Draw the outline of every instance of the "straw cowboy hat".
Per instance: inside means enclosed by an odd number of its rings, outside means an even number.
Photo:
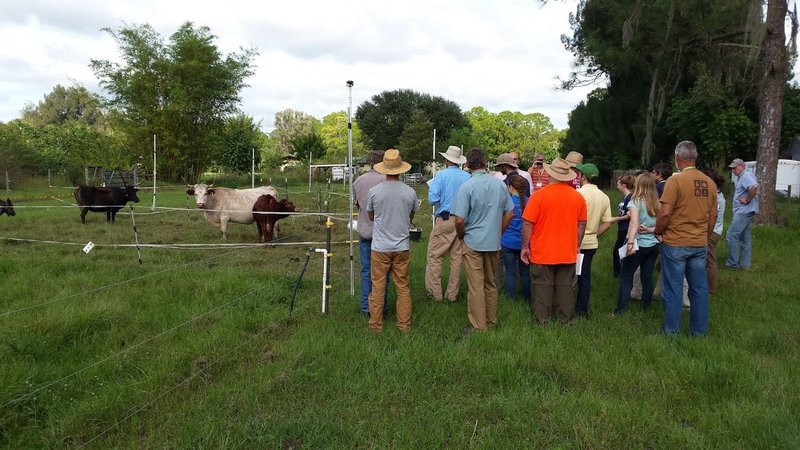
[[[580,153],[575,151],[570,151],[565,159],[570,166],[571,167],[575,167],[577,163],[578,164],[584,163],[583,162],[583,155]]]
[[[467,159],[463,156],[461,148],[454,146],[449,146],[446,152],[439,152],[439,154],[443,156],[447,160],[456,164],[462,165],[466,163]]]
[[[576,178],[576,174],[572,169],[571,171],[570,163],[564,159],[559,157],[554,160],[551,164],[544,164],[544,168],[551,178],[560,181],[566,182],[571,181]]]
[[[506,165],[518,169],[518,166],[513,157],[510,153],[503,153],[498,156],[496,160],[495,166]]]
[[[372,167],[379,173],[389,175],[398,175],[406,172],[410,170],[411,166],[408,162],[403,162],[397,149],[388,149],[384,154],[383,161],[376,164]]]

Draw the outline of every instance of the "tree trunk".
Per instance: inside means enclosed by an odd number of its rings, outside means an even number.
[[[768,0],[766,30],[762,45],[763,67],[763,78],[759,101],[760,127],[758,143],[756,177],[759,184],[758,194],[760,213],[757,222],[772,225],[777,224],[775,189],[780,148],[782,113],[782,106],[786,81],[786,58],[784,25],[788,6],[786,0]]]

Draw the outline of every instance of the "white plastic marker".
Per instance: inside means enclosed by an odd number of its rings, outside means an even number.
[[[90,241],[84,246],[83,251],[87,254],[92,250],[94,246],[93,242]]]

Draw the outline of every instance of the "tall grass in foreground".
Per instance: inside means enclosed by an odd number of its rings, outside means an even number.
[[[611,273],[612,231],[603,236],[594,264],[590,319],[571,326],[535,326],[526,305],[501,298],[499,326],[491,332],[465,337],[459,332],[467,324],[464,285],[458,304],[438,304],[424,299],[425,240],[412,244],[413,333],[402,335],[393,328],[393,304],[383,334],[369,333],[349,290],[349,250],[343,244],[334,248],[331,314],[320,316],[321,260],[315,254],[300,286],[295,312],[287,319],[288,301],[308,248],[300,247],[200,250],[144,249],[141,267],[133,248],[109,248],[102,244],[133,242],[130,219],[120,214],[116,225],[107,225],[102,215],[90,213],[83,227],[75,209],[17,209],[17,217],[0,221],[0,236],[84,243],[90,240],[101,245],[87,255],[74,246],[0,240],[0,444],[10,448],[72,447],[115,448],[349,448],[464,447],[497,448],[586,447],[763,447],[794,448],[800,440],[800,400],[795,391],[800,382],[800,306],[794,286],[798,273],[794,265],[800,210],[796,202],[779,206],[787,228],[755,227],[753,271],[722,271],[718,293],[711,300],[711,334],[705,339],[659,336],[660,302],[646,312],[632,305],[630,313],[612,320],[617,284]],[[142,243],[217,243],[219,234],[195,212],[177,211],[135,216]],[[288,241],[323,240],[324,231],[313,217],[303,217],[280,222]],[[255,226],[230,225],[228,242],[255,242]],[[302,208],[316,210],[317,194],[291,193]],[[185,195],[175,192],[158,197],[164,206],[184,207]],[[425,202],[415,222],[430,233]],[[337,221],[333,239],[344,240],[347,228]],[[58,202],[37,200],[15,205],[62,205]],[[335,200],[334,210],[347,211],[346,200]],[[726,256],[723,240],[718,249],[720,261]]]

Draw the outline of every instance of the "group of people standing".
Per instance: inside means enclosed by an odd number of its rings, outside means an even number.
[[[685,279],[690,307],[689,332],[696,336],[708,333],[708,295],[716,288],[716,277],[706,265],[715,265],[715,247],[721,233],[721,218],[724,208],[720,175],[696,170],[697,149],[691,141],[683,141],[675,149],[675,165],[679,172],[673,175],[670,165],[657,165],[652,172],[619,178],[617,186],[625,194],[616,216],[612,215],[609,197],[593,183],[600,173],[594,164],[586,163],[577,151],[547,164],[539,153],[529,171],[519,169],[519,153],[506,153],[497,157],[494,177],[487,170],[488,160],[482,149],[472,149],[464,156],[460,148],[453,146],[441,153],[445,166],[429,183],[429,199],[435,218],[428,245],[425,284],[427,294],[434,302],[457,302],[462,269],[468,282],[467,307],[469,325],[464,332],[484,331],[497,324],[497,269],[501,260],[505,271],[504,289],[511,299],[523,298],[531,304],[535,319],[542,324],[554,319],[568,323],[589,314],[592,261],[598,247],[598,238],[617,223],[618,233],[614,251],[614,272],[620,279],[616,315],[627,310],[636,270],[641,269],[642,307],[650,306],[653,295],[653,271],[659,257],[663,282],[664,318],[662,333],[679,333]],[[411,298],[408,280],[409,262],[409,227],[420,203],[414,190],[404,184],[398,176],[411,168],[395,149],[371,153],[373,170],[354,181],[355,202],[358,208],[359,253],[361,260],[361,313],[369,318],[369,329],[382,331],[389,274],[397,291],[397,326],[400,331],[411,330]],[[737,219],[734,205],[734,221],[727,236],[729,248],[734,241],[744,249],[738,253],[729,252],[728,267],[749,267],[749,231],[757,183],[745,176],[734,201],[750,207]],[[449,256],[450,272],[443,290],[441,277],[444,258]],[[734,160],[730,167],[737,174],[740,160]]]

